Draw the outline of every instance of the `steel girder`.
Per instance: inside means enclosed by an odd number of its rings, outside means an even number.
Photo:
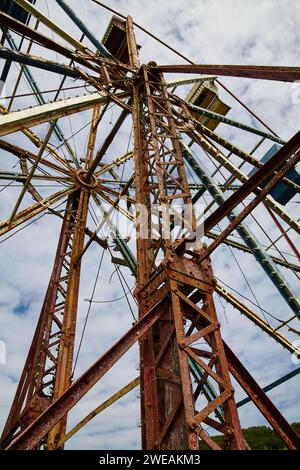
[[[258,242],[254,235],[245,225],[239,224],[236,228],[237,231],[254,256],[268,276],[276,288],[295,314],[299,317],[300,311],[300,305],[296,298],[296,297],[288,283],[284,278],[269,255]],[[226,200],[224,195],[210,176],[202,163],[194,157],[192,152],[187,145],[183,144],[183,153],[187,162],[206,187],[208,191],[217,203],[219,207],[223,207],[223,205]],[[230,211],[227,216],[230,222],[232,222],[236,219],[237,215],[234,211]]]
[[[220,448],[203,430],[203,423],[209,422],[224,435],[223,446],[242,450],[245,446],[236,410],[226,359],[222,347],[222,340],[212,298],[213,286],[213,278],[208,276],[209,268],[206,263],[202,266],[181,256],[176,258],[170,238],[162,231],[156,245],[149,226],[144,237],[145,219],[137,226],[137,285],[136,294],[139,306],[139,317],[143,318],[151,308],[159,304],[162,315],[161,321],[144,336],[141,343],[142,430],[143,447],[147,449],[180,448],[198,449],[198,436],[212,448]],[[182,199],[191,211],[191,199],[183,164],[183,158],[178,139],[166,85],[161,74],[153,73],[142,66],[140,79],[134,87],[133,120],[135,135],[135,169],[136,196],[137,202],[148,210],[146,221],[149,220],[152,201],[157,202],[171,212],[174,199]],[[192,353],[189,346],[201,337],[211,346],[211,351],[203,352],[205,360],[196,359],[205,372],[197,388],[193,391],[188,358]],[[199,315],[203,315],[208,323],[201,334],[194,336],[185,331],[184,324],[186,320],[185,306],[187,302]],[[196,402],[200,392],[209,377],[213,377],[219,387],[217,398],[197,413]],[[196,287],[199,291],[203,304],[200,308],[188,298],[189,293]],[[221,405],[224,411],[224,421],[223,425],[208,416]],[[161,247],[165,253],[164,261],[157,270],[156,257]],[[167,180],[175,182],[173,193],[167,190]],[[194,214],[190,212],[189,223],[192,230],[194,226]],[[157,180],[157,185],[153,184],[153,169]],[[230,429],[230,438],[226,438]]]
[[[1,437],[1,444],[2,448],[14,439],[14,434],[26,428],[58,397],[71,385],[72,364],[78,295],[78,288],[80,276],[80,263],[74,261],[82,248],[84,231],[86,221],[88,198],[88,193],[78,189],[68,200],[52,273],[38,323],[10,413]],[[65,433],[66,417],[51,432],[48,439],[39,441],[39,446],[45,445],[48,449],[55,448],[57,443]]]
[[[208,259],[200,262],[209,253],[205,250],[192,252],[192,259],[187,259],[181,245],[176,246],[169,241],[152,240],[151,233],[147,241],[137,241],[138,283],[136,294],[139,301],[140,319],[127,334],[106,353],[80,378],[71,387],[66,372],[58,373],[58,387],[55,401],[9,445],[10,449],[24,449],[35,448],[50,431],[50,447],[55,448],[63,439],[66,414],[78,401],[137,340],[141,340],[143,405],[143,416],[148,416],[143,424],[144,444],[146,448],[175,447],[182,436],[187,448],[197,448],[197,435],[212,448],[219,448],[217,444],[203,432],[202,423],[210,424],[224,435],[223,447],[244,448],[245,444],[241,432],[229,376],[229,370],[238,378],[251,398],[263,412],[290,448],[299,447],[299,442],[277,410],[273,411],[261,391],[222,340],[212,298],[215,284]],[[133,112],[135,137],[136,185],[137,199],[149,208],[153,202],[163,203],[170,210],[175,199],[183,199],[187,204],[191,204],[191,196],[183,165],[183,158],[179,143],[178,133],[166,84],[159,68],[142,66],[139,70],[138,55],[131,20],[128,16],[126,26],[130,64],[121,69],[136,73],[133,88],[133,109],[121,101],[121,105],[126,111]],[[84,45],[66,36],[63,30],[43,16],[42,21],[67,40],[74,47],[86,53],[85,57],[71,51],[2,14],[3,21],[13,29],[33,37],[49,47],[97,72],[102,71],[101,66],[91,64],[89,54]],[[16,128],[10,122],[11,116],[3,116],[3,132],[18,130],[25,126],[39,124],[47,117],[53,119],[67,114],[74,106],[69,101],[61,107],[54,103],[54,108],[39,109],[32,120],[26,121],[24,114],[13,116],[20,118]],[[290,79],[299,72],[297,68],[242,68],[237,66],[225,69],[221,65],[220,73],[230,73],[240,77],[241,73],[263,78]],[[207,405],[197,410],[195,406],[200,391],[206,382],[209,375],[219,386],[216,397]],[[244,189],[238,190],[230,202],[223,202],[223,208],[228,214],[262,179],[260,169],[255,180],[250,178]],[[69,278],[72,285],[70,298],[71,321],[73,325],[78,291],[80,267],[73,263],[74,276]],[[289,142],[270,164],[263,165],[264,170],[271,173],[296,150]],[[195,390],[192,386],[189,365],[189,357],[201,367],[203,374]],[[296,154],[273,179],[271,184],[260,193],[259,198],[263,197],[297,159]],[[74,257],[77,262],[83,248],[83,227],[80,228]],[[225,423],[219,423],[210,417],[211,412],[218,410],[222,404]],[[69,372],[71,362],[70,355],[65,348],[62,357],[65,371]],[[206,350],[199,350],[192,345],[200,338],[206,341]],[[87,210],[88,191],[81,190],[83,212]],[[211,229],[217,222],[220,214],[217,210],[208,220]],[[24,0],[17,1],[34,14],[40,14]],[[164,261],[157,266],[156,257],[159,252],[164,252]],[[102,79],[106,87],[110,84],[109,74],[103,72]],[[109,97],[120,103],[120,98],[128,98],[128,93]],[[161,388],[149,380],[154,375],[162,384]],[[195,229],[195,219],[191,209],[190,227]],[[94,171],[101,157],[97,156],[91,165]],[[87,109],[82,101],[76,110]],[[120,248],[126,252],[128,247],[120,242]],[[98,106],[100,102],[96,99],[90,107]],[[191,322],[187,330],[184,325],[185,320]],[[122,67],[116,62],[112,61],[109,65]],[[130,270],[135,271],[135,264],[131,263]],[[175,368],[171,363],[175,352]],[[106,145],[110,145],[112,139],[108,138]],[[157,185],[150,184],[154,177]],[[95,79],[86,74],[85,79]],[[79,219],[84,224],[85,215]],[[23,221],[19,216],[16,223]]]
[[[300,79],[300,67],[287,67],[246,65],[207,65],[190,64],[186,65],[159,65],[155,68],[163,73],[182,73],[215,74],[219,76],[225,76],[273,80],[293,82]]]
[[[93,108],[96,105],[107,102],[107,95],[98,93],[94,93],[87,96],[73,98],[43,105],[37,106],[33,108],[22,111],[18,111],[1,116],[0,117],[0,136],[6,135],[28,127],[37,125],[47,121],[70,115],[78,112]]]

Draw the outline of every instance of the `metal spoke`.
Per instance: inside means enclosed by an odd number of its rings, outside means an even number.
[[[21,158],[25,158],[30,161],[36,161],[37,157],[36,155],[22,148],[0,139],[0,148],[16,156],[21,159]],[[65,167],[61,167],[52,162],[42,158],[40,160],[40,164],[59,173],[66,175],[70,175],[70,168],[66,169]],[[46,146],[48,152],[52,147]],[[59,157],[59,160],[62,164],[63,160]],[[42,140],[40,140],[41,144],[42,146]]]
[[[25,0],[15,0],[15,2],[35,17],[46,26],[75,48],[75,50],[79,50],[82,52],[88,52],[88,48],[81,42],[76,40],[73,36],[69,35],[65,30],[60,27],[32,4]]]
[[[14,192],[17,200],[8,219],[0,222],[0,234],[4,242],[49,213],[62,220],[51,274],[33,338],[0,441],[1,448],[62,450],[66,441],[94,417],[138,384],[141,390],[141,420],[142,448],[149,450],[198,450],[201,440],[211,449],[243,450],[247,448],[237,408],[251,399],[288,449],[300,449],[300,438],[264,392],[295,375],[290,373],[262,389],[224,341],[219,313],[222,309],[227,320],[223,299],[240,312],[252,327],[258,327],[291,354],[300,355],[291,334],[299,334],[296,323],[300,314],[299,300],[294,292],[294,284],[299,280],[298,251],[295,236],[300,233],[300,223],[286,211],[282,202],[299,194],[300,187],[296,165],[300,158],[300,132],[286,143],[238,97],[219,81],[218,76],[292,82],[300,79],[300,67],[241,65],[197,65],[134,21],[96,0],[92,1],[114,13],[102,40],[98,39],[66,0],[55,0],[53,12],[28,0],[16,0],[1,7],[0,18],[2,34],[0,55],[6,62],[0,79],[13,81],[7,109],[0,103],[0,136],[10,136],[0,142],[3,155],[2,187],[5,202]],[[73,377],[93,303],[115,302],[125,298],[134,321],[132,328],[73,383]],[[137,341],[140,357],[140,376],[103,403],[67,432],[68,412]],[[95,261],[96,251],[81,261],[93,241],[103,248],[74,366],[77,313],[80,297],[81,265]],[[154,61],[141,64],[134,25],[190,64],[157,65]],[[264,303],[268,297],[261,298],[233,248],[252,262],[257,261],[260,283],[266,275],[272,282],[273,294],[281,295],[286,302],[287,312],[279,303],[280,313]],[[111,280],[118,275],[124,294],[109,300],[93,300],[101,271],[104,250],[108,250],[112,269]],[[226,253],[233,257],[230,274],[235,268],[242,285],[219,278],[218,265],[214,271],[210,256],[220,246],[218,256]],[[233,104],[224,102],[221,87],[246,110],[248,118],[261,122],[257,127],[226,117]],[[85,87],[87,95],[59,99],[61,91]],[[236,404],[232,379],[246,391],[247,398]],[[57,88],[43,92],[37,83],[47,83],[47,78],[57,80]],[[134,292],[120,267],[127,268],[136,281]],[[24,77],[32,93],[16,93]],[[23,97],[27,108],[15,111],[14,99]],[[121,235],[114,216],[129,226],[127,233]],[[164,75],[181,73],[185,76],[167,82]],[[286,199],[274,195],[279,187],[289,192]],[[71,129],[71,137],[63,136],[67,120]],[[72,25],[82,33],[80,40],[72,34]],[[134,312],[128,298],[130,292],[138,310]],[[201,212],[196,204],[202,196],[205,206]],[[290,269],[286,280],[278,266]],[[251,293],[249,298],[240,291],[244,284]],[[30,128],[40,125],[44,138]],[[31,66],[42,71],[35,77],[31,74]],[[42,93],[54,93],[47,103]],[[271,145],[271,152],[262,156],[264,148]],[[68,86],[74,79],[80,82],[78,87]],[[269,255],[269,247],[276,249],[275,256]],[[247,216],[251,222],[251,230],[244,222]],[[35,202],[25,205],[30,195]],[[193,153],[194,144],[202,154]],[[177,97],[174,90],[183,85]],[[10,66],[17,63],[17,74]],[[95,228],[88,228],[89,217]],[[16,160],[10,166],[7,158]],[[216,443],[214,433],[220,435]]]
[[[20,225],[29,220],[33,217],[48,209],[52,205],[57,202],[66,197],[73,192],[79,187],[74,185],[69,188],[60,191],[44,199],[20,212],[15,216],[14,221],[10,223],[9,218],[0,223],[0,236],[1,236]]]
[[[11,224],[12,223],[17,212],[20,206],[24,196],[31,181],[31,179],[34,173],[38,166],[43,155],[45,149],[50,139],[55,126],[57,121],[53,121],[50,126],[47,133],[42,145],[38,153],[37,158],[34,162],[30,171],[28,175],[25,183],[16,203],[11,215],[9,223]]]

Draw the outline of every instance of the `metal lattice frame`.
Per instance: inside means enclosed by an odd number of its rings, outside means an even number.
[[[174,92],[177,87],[205,81],[207,76],[166,82],[165,73],[213,74],[208,77],[215,80],[214,75],[292,81],[300,79],[300,69],[296,67],[197,65],[158,65],[153,62],[141,66],[131,17],[116,20],[124,36],[122,46],[115,57],[89,30],[63,0],[56,1],[97,50],[92,50],[42,13],[33,2],[14,0],[27,17],[21,21],[11,10],[12,2],[6,1],[0,15],[3,34],[0,55],[6,62],[5,74],[12,60],[22,66],[9,106],[0,105],[0,149],[19,160],[20,173],[1,172],[0,179],[20,182],[22,189],[9,218],[0,223],[0,235],[4,236],[47,210],[62,219],[62,227],[52,273],[36,330],[11,409],[1,439],[1,448],[16,449],[63,448],[64,442],[94,416],[140,383],[141,390],[142,442],[145,449],[198,449],[200,439],[213,449],[243,449],[247,447],[241,431],[231,380],[233,375],[289,449],[300,449],[300,439],[222,338],[213,294],[220,295],[272,338],[292,353],[299,354],[297,347],[279,329],[289,326],[300,313],[299,301],[278,267],[284,266],[297,276],[299,266],[283,256],[270,255],[243,221],[260,204],[266,207],[296,257],[300,255],[287,231],[300,232],[299,223],[269,194],[281,180],[293,191],[299,192],[299,187],[288,175],[300,158],[300,133],[286,143],[274,134],[257,129],[187,102]],[[106,250],[109,244],[99,236],[102,226],[107,224],[122,258],[112,261],[128,267],[137,279],[135,294],[139,309],[139,319],[128,332],[87,371],[72,384],[73,356],[82,258],[93,241]],[[209,257],[222,244],[253,254],[293,312],[275,328],[215,280]],[[103,404],[73,430],[66,434],[67,413],[137,340],[140,344],[141,376]],[[253,152],[246,152],[200,122],[195,113],[260,137],[256,150],[264,141],[277,142],[282,148],[263,165]],[[88,110],[93,112],[85,158],[81,160],[65,137],[59,119]],[[135,147],[105,164],[101,161],[126,121],[131,116]],[[31,68],[65,76],[53,102],[47,103],[33,77]],[[111,216],[114,209],[137,225],[136,258],[127,241],[122,239]],[[12,107],[23,73],[39,103],[36,107],[13,111]],[[57,100],[67,77],[76,78],[94,90],[87,95]],[[122,111],[99,149],[95,149],[98,130],[111,103]],[[214,239],[208,246],[198,242],[191,247],[186,232],[176,241],[174,218],[188,220],[188,232],[203,231],[207,240]],[[193,205],[204,193],[211,195],[211,214],[205,217],[204,224],[197,221]],[[227,174],[223,186],[205,166],[197,152],[205,152]],[[61,63],[31,53],[32,41],[60,55]],[[88,226],[88,211],[93,203],[103,215],[97,228],[92,230]],[[30,25],[31,14],[60,38],[59,43]],[[40,181],[64,186],[53,194],[41,194],[35,184]],[[150,212],[154,205],[160,205],[155,238],[150,227]],[[16,145],[4,137],[20,131],[30,147]],[[14,39],[14,32],[29,39],[27,51],[20,51]],[[134,158],[134,173],[120,176],[117,169]],[[204,425],[210,426],[224,438],[217,444],[205,431]],[[30,128],[49,122],[43,139]],[[246,162],[258,171],[248,177],[240,168]],[[239,167],[229,159],[231,153],[243,161]],[[53,206],[65,201],[64,216]],[[28,194],[36,201],[22,210]],[[218,224],[227,217],[230,224],[218,230]],[[197,180],[194,186],[187,172],[188,166]],[[50,143],[53,133],[60,143],[57,147]],[[187,213],[178,212],[177,202],[187,208]],[[238,241],[229,236],[235,229],[240,237]],[[194,343],[201,339],[205,345],[200,350]],[[112,206],[109,212],[103,208],[104,201]],[[145,209],[149,225],[142,223]],[[253,199],[246,203],[245,198],[251,195]],[[230,197],[225,193],[234,191]]]

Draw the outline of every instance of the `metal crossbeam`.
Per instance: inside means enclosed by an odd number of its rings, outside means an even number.
[[[277,331],[273,328],[264,320],[256,313],[243,303],[235,296],[230,292],[221,284],[216,284],[216,292],[232,305],[236,309],[238,310],[249,319],[257,326],[263,331],[280,344],[287,350],[293,354],[300,355],[300,350],[295,344],[282,334]]]
[[[99,41],[96,38],[87,27],[80,19],[67,3],[63,0],[56,0],[56,1],[60,6],[68,15],[78,27],[92,43],[97,49],[101,54],[104,57],[112,57],[111,53],[107,50],[105,46]]]
[[[0,50],[0,57],[9,60],[22,64],[28,65],[37,68],[45,70],[66,76],[73,78],[80,78],[80,74],[76,70],[71,67],[48,60],[46,60],[40,57],[36,57],[32,55],[7,49],[3,47]]]
[[[300,309],[300,305],[295,294],[293,292],[287,281],[277,268],[270,256],[259,243],[253,233],[243,224],[240,224],[235,228],[262,268],[266,273],[278,291],[296,315],[299,315]],[[203,183],[220,208],[224,207],[226,200],[222,192],[214,182],[213,178],[211,178],[208,172],[200,161],[195,159],[192,152],[188,146],[183,143],[183,150],[185,159],[190,166]],[[233,210],[227,213],[227,217],[231,223],[236,219],[237,215]]]
[[[246,131],[264,137],[269,140],[273,141],[281,145],[285,145],[285,141],[273,135],[239,122],[217,113],[201,107],[192,104],[187,102],[185,102],[188,108],[193,112],[200,115],[208,117],[215,120]]]
[[[295,152],[299,151],[300,145],[300,132],[298,132],[267,162],[252,176],[231,196],[222,205],[222,209],[221,207],[217,209],[206,219],[205,228],[206,232],[210,230],[243,200],[261,184],[266,178],[274,173],[282,163],[286,162]],[[298,162],[295,159],[294,165]]]
[[[159,65],[153,68],[163,73],[183,73],[214,74],[218,76],[225,76],[249,78],[283,81],[293,82],[300,79],[300,67],[270,66],[258,66],[254,65],[250,66],[238,65],[205,65],[191,64],[189,65]]]
[[[53,21],[47,16],[42,13],[42,11],[37,8],[26,0],[14,0],[15,2],[36,18],[55,33],[58,35],[77,50],[84,52],[88,52],[88,47],[81,42],[77,40],[64,29],[59,26],[58,24]]]
[[[36,96],[41,106],[10,113],[0,105],[0,136],[20,131],[40,149],[37,155],[0,140],[0,148],[19,157],[21,170],[18,176],[23,188],[11,217],[0,224],[0,235],[8,232],[46,209],[63,219],[62,234],[64,243],[59,242],[54,268],[39,322],[1,445],[8,449],[62,448],[65,441],[94,416],[138,383],[138,379],[94,410],[66,435],[67,413],[138,340],[140,349],[140,367],[142,443],[144,449],[198,449],[200,439],[212,449],[243,449],[247,447],[241,429],[231,379],[232,375],[269,422],[289,449],[300,448],[300,439],[223,340],[213,298],[214,293],[222,295],[251,321],[288,350],[297,354],[298,349],[278,331],[296,317],[290,317],[274,329],[231,294],[217,286],[208,256],[237,228],[247,249],[253,253],[286,297],[290,306],[296,310],[297,298],[276,270],[273,258],[266,254],[252,234],[241,223],[261,201],[265,202],[296,230],[300,227],[267,194],[281,181],[299,191],[295,183],[282,179],[300,159],[300,133],[293,137],[265,165],[197,122],[186,103],[170,93],[162,71],[206,73],[288,81],[300,78],[300,67],[215,66],[197,65],[158,66],[153,62],[141,66],[131,17],[113,18],[105,42],[109,50],[122,49],[126,64],[114,59],[64,0],[56,2],[98,50],[92,51],[26,0],[14,1],[37,19],[35,29],[0,11],[1,26],[9,40],[8,28],[31,41],[26,55],[10,45],[12,51],[0,49],[0,54],[23,64],[11,98],[10,108],[23,72],[32,81],[27,65],[74,74],[100,92],[47,104],[37,88]],[[109,226],[113,240],[124,259],[111,257],[113,263],[127,265],[138,282],[134,292],[139,311],[139,320],[72,385],[73,355],[82,255],[94,240],[106,249],[109,245],[98,238],[98,231],[106,222]],[[59,134],[55,120],[88,109],[94,109],[85,158],[75,167],[52,149],[48,141],[53,129]],[[219,206],[198,229],[209,236],[213,227],[227,216],[230,223],[208,247],[199,240],[193,204],[206,187]],[[187,134],[231,173],[231,178],[221,186],[217,185],[201,165],[197,166],[188,147],[181,146],[181,133]],[[133,118],[134,152],[102,165],[101,160],[114,140],[126,118],[131,113]],[[114,208],[133,221],[132,205],[138,203],[136,217],[136,260],[110,218]],[[41,164],[59,175],[56,180],[70,186],[43,200],[31,182],[40,176],[34,172]],[[94,157],[98,126],[110,103],[115,103],[123,109],[121,114]],[[247,178],[218,149],[218,144],[259,169],[253,177]],[[34,42],[71,60],[68,66],[28,54]],[[209,117],[274,140],[270,134],[198,108]],[[93,233],[86,226],[90,200],[95,202],[103,217]],[[184,161],[188,161],[202,180],[202,187],[192,200],[191,190],[200,188],[189,184]],[[135,171],[123,181],[114,170],[115,164],[127,161],[134,156]],[[43,141],[28,127],[52,121],[51,128]],[[63,215],[50,205],[67,197],[76,203]],[[38,203],[16,214],[27,189]],[[227,200],[222,193],[237,177],[242,183]],[[223,439],[217,443],[207,434],[205,425],[219,432]],[[256,196],[238,213],[233,212],[252,192]],[[177,217],[186,223],[179,241],[176,226]],[[203,77],[175,81],[173,86],[208,79]],[[155,215],[156,225],[153,231],[151,208],[156,204],[161,208]],[[38,31],[38,22],[49,28],[49,36]],[[105,212],[101,200],[107,200],[112,208]],[[128,202],[127,210],[120,202],[125,195]],[[50,38],[54,33],[60,37],[62,44]],[[102,178],[108,171],[113,179]],[[197,242],[189,244],[194,233]],[[111,187],[111,183],[119,184],[119,189]],[[91,239],[84,244],[85,233]],[[186,207],[178,211],[178,203]],[[42,155],[46,149],[51,157]],[[74,63],[84,66],[71,68]],[[57,91],[58,98],[63,82]]]
[[[132,390],[140,384],[140,380],[138,376],[137,378],[132,381],[105,401],[91,412],[82,420],[74,427],[58,442],[57,446],[58,448],[64,445],[64,443],[68,440],[83,427],[96,416],[98,415],[110,406],[123,397]]]
[[[65,415],[105,374],[148,330],[159,319],[159,314],[156,310],[152,310],[140,320],[106,352],[80,377],[72,384],[66,392],[62,395],[36,419],[34,423],[23,432],[9,445],[7,449],[22,450],[33,449],[40,441],[53,427],[58,422],[62,419]]]
[[[72,98],[52,103],[49,103],[20,111],[12,112],[0,117],[0,136],[6,135],[23,129],[27,127],[32,127],[45,122],[86,110],[90,109],[97,105],[104,103],[108,100],[108,95],[104,93],[94,93],[87,96]]]

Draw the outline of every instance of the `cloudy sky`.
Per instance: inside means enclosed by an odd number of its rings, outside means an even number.
[[[105,2],[110,6],[127,15],[197,63],[220,64],[299,65],[299,2],[291,0],[180,0],[150,1],[140,0]],[[52,215],[48,215],[0,244],[1,258],[0,339],[6,343],[7,363],[0,365],[1,394],[0,399],[0,424],[4,423],[33,333],[51,270],[61,221]],[[215,297],[224,337],[261,385],[265,386],[296,367],[287,352],[227,304]],[[299,94],[296,85],[241,79],[225,79],[221,80],[262,118],[286,141],[299,129]],[[93,420],[66,445],[70,449],[131,449],[140,447],[139,395],[137,389]],[[262,270],[251,256],[221,248],[213,255],[214,269],[217,277],[280,319],[287,319],[291,314],[287,306]],[[93,304],[75,374],[76,377],[132,325],[132,319],[126,299],[111,303]],[[69,427],[75,424],[99,404],[139,374],[137,348],[133,348],[69,414]],[[78,315],[78,336],[80,337],[90,298],[102,251],[100,247],[94,245],[89,250],[83,263]],[[101,38],[112,14],[89,0],[68,0],[71,6],[97,37]],[[268,394],[290,422],[300,420],[298,393],[299,375]],[[106,251],[94,298],[101,301],[117,299],[123,294],[111,261]],[[183,63],[182,59],[156,42],[138,29],[135,34],[141,47],[141,60],[146,63],[152,60],[162,64]],[[77,38],[81,35],[53,0],[37,0],[37,6]],[[249,151],[258,140],[253,136],[225,126],[219,126],[220,133]],[[1,219],[8,217],[20,189],[12,187],[0,192],[0,207]],[[232,108],[228,116],[261,128],[232,98],[221,90],[221,96]],[[131,142],[128,138],[129,122],[105,157],[107,162],[123,153]],[[248,404],[240,409],[241,425],[265,424],[264,419],[252,405]],[[67,137],[91,120],[90,111],[60,123]],[[32,70],[41,90],[57,86],[60,79],[53,74]],[[262,223],[268,234],[275,238],[280,234],[263,211],[256,211],[254,215]],[[263,244],[270,243],[252,218],[247,218],[247,224]],[[76,138],[75,146],[78,156],[85,152],[87,132],[80,132]],[[13,68],[1,96],[8,96],[13,88],[18,69]],[[299,217],[299,197],[285,207],[295,218]],[[299,283],[287,270],[283,270],[296,294],[300,298]],[[10,172],[17,161],[5,155],[1,169]],[[34,104],[27,97],[14,104],[13,110]],[[130,288],[134,286],[134,280],[125,267],[122,271]],[[108,118],[107,127],[117,118],[117,111],[113,108]],[[41,136],[45,135],[45,126],[39,126],[34,130]],[[100,128],[98,142],[99,146],[107,129]],[[47,54],[41,49],[39,54],[56,60],[55,54]],[[270,142],[257,153],[258,158],[270,147]],[[244,393],[236,386],[237,399],[244,398]],[[27,83],[21,83],[19,91],[28,92]],[[278,245],[281,250],[290,251],[282,240]],[[297,334],[285,332],[291,340],[297,340]],[[18,135],[18,145],[25,145],[23,136]],[[272,318],[266,317],[271,324],[278,325]],[[23,204],[32,203],[30,196]],[[243,170],[246,174],[249,170],[246,164]],[[7,140],[14,142],[14,137],[9,136]],[[294,328],[299,330],[298,323],[294,322]],[[207,161],[207,166],[212,170],[211,162]],[[131,307],[136,309],[131,297]],[[133,168],[129,162],[128,172]],[[217,181],[223,182],[220,174]]]

